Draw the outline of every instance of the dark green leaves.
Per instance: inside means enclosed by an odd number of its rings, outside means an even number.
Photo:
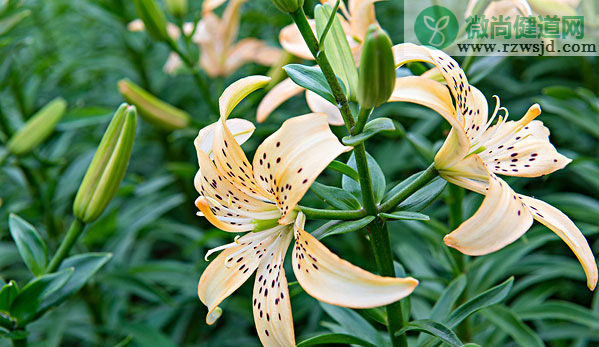
[[[380,213],[379,216],[392,220],[412,220],[429,221],[430,217],[424,214],[418,213],[419,212],[401,211],[395,211],[397,212],[387,213]]]
[[[509,308],[503,305],[496,305],[488,308],[481,313],[497,327],[512,337],[518,345],[530,347],[545,347],[545,345],[541,339],[535,334],[533,330],[529,327]]]
[[[298,64],[289,64],[283,67],[287,74],[296,84],[317,94],[330,102],[335,106],[336,102],[331,90],[326,79],[319,66],[309,66]]]
[[[332,221],[327,223],[313,232],[312,235],[318,239],[321,239],[328,236],[356,231],[361,229],[365,227],[376,218],[373,216],[368,216],[358,220],[348,221],[343,222],[337,221]]]
[[[360,209],[361,207],[360,203],[356,197],[350,193],[340,188],[328,186],[321,184],[317,182],[314,182],[310,189],[320,198],[326,203],[338,209]]]
[[[388,118],[380,117],[382,118],[377,118],[370,121],[366,124],[363,130],[360,134],[353,136],[347,136],[342,139],[342,142],[346,145],[351,146],[355,146],[360,144],[364,142],[368,139],[377,134],[383,132],[390,132],[395,131],[395,126],[392,120]]]
[[[409,323],[396,334],[400,335],[406,332],[406,331],[415,330],[427,333],[440,339],[440,340],[453,347],[462,347],[463,344],[454,332],[449,328],[441,323],[430,320],[421,320],[417,321],[413,321]]]
[[[353,335],[337,333],[331,333],[329,334],[324,334],[309,338],[297,344],[297,347],[305,347],[317,345],[328,344],[348,344],[361,346],[368,347],[377,347],[377,346]]]
[[[44,242],[33,226],[17,215],[11,214],[9,218],[9,224],[10,232],[13,238],[21,256],[25,264],[32,273],[36,276],[43,274],[47,265],[48,259],[47,248]]]
[[[366,153],[370,173],[374,190],[375,197],[376,203],[381,201],[385,191],[386,182],[385,177],[380,167],[374,158],[370,154]],[[357,197],[361,197],[361,192],[360,188],[359,183],[352,179],[346,176],[342,177],[342,188],[347,191],[357,196]],[[356,171],[356,166],[355,157],[353,153],[347,164],[348,165]]]

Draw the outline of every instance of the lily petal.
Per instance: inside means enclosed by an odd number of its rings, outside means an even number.
[[[248,38],[240,41],[235,44],[229,53],[229,54],[225,63],[225,70],[229,74],[237,70],[241,66],[250,62],[255,62],[262,65],[270,66],[276,63],[279,59],[281,55],[281,50],[275,47],[271,47],[263,41],[253,38]]]
[[[238,144],[241,145],[249,139],[255,130],[255,127],[253,123],[244,119],[237,118],[235,119],[230,119],[226,121],[227,126]],[[203,128],[199,131],[198,135],[194,141],[194,145],[197,151],[201,151],[207,154],[211,158],[213,158],[213,154],[212,149],[214,137],[214,133],[217,123],[214,123]]]
[[[223,221],[219,219],[215,212],[217,207],[220,211],[223,207],[221,206],[210,206],[209,201],[206,197],[200,196],[195,202],[196,207],[200,210],[202,214],[212,225],[221,230],[231,232],[240,232],[249,231],[253,229],[253,225],[249,221],[246,223],[242,223]],[[214,205],[218,204],[213,202]]]
[[[265,256],[257,270],[253,293],[253,314],[259,338],[263,345],[267,347],[295,347],[295,341],[292,314],[289,297],[288,286],[283,265],[285,255],[292,237],[289,226],[284,226],[285,231],[280,232],[270,247],[264,247]]]
[[[444,240],[447,245],[456,249],[465,254],[472,255],[484,255],[498,250],[515,241],[529,229],[533,221],[532,215],[527,207],[506,182],[494,175],[490,174],[488,190],[481,206],[473,216],[461,224],[456,230],[445,236]]]
[[[381,0],[350,0],[348,4],[349,10],[351,16],[349,19],[352,36],[360,42],[364,41],[368,28],[372,24],[378,24],[376,20],[375,13],[374,3]]]
[[[282,124],[281,128],[271,135],[258,147],[253,161],[254,177],[262,189],[270,193],[283,215],[278,223],[285,224],[294,222],[286,218],[294,208],[316,178],[328,165],[334,159],[342,153],[351,150],[352,147],[342,145],[334,134],[330,131],[326,115],[321,113],[314,113],[288,119]]]
[[[282,29],[279,34],[279,41],[282,47],[288,52],[294,55],[303,59],[314,60],[314,58],[310,50],[306,44],[299,30],[295,24],[290,24]],[[316,24],[314,20],[308,20],[311,28],[316,36]]]
[[[266,76],[255,75],[253,76],[249,76],[238,80],[226,88],[219,99],[220,115],[223,123],[239,102],[252,92],[267,85],[270,82],[271,78]]]
[[[585,272],[587,279],[587,285],[589,289],[594,290],[596,286],[598,278],[598,273],[597,264],[592,251],[589,246],[587,241],[580,230],[576,226],[564,213],[552,206],[540,200],[525,196],[520,196],[524,202],[530,208],[534,218],[557,234],[572,250],[581,264]]]
[[[340,111],[337,107],[328,101],[312,91],[306,90],[306,100],[310,109],[316,113],[322,113],[327,114],[328,118],[328,124],[338,126],[344,125],[344,121]]]
[[[225,47],[231,47],[236,38],[237,37],[240,23],[240,15],[241,7],[246,0],[230,0],[222,16],[220,29],[222,33],[222,42],[219,43]]]
[[[200,299],[208,308],[208,313],[206,319],[207,324],[211,325],[219,318],[221,311],[217,308],[220,303],[237,289],[251,276],[258,266],[262,257],[265,253],[264,249],[270,246],[277,235],[273,233],[260,232],[262,233],[249,233],[240,238],[236,241],[239,245],[225,250],[216,258],[212,261],[203,273],[198,284],[198,295]]]
[[[295,244],[292,255],[294,272],[299,283],[306,292],[318,300],[335,305],[354,308],[371,308],[386,305],[399,300],[411,294],[419,282],[411,277],[403,278],[398,278],[378,276],[353,265],[334,254],[315,238],[303,230],[305,216],[300,211],[295,226]]]
[[[298,85],[289,78],[287,78],[280,82],[267,93],[261,101],[257,109],[257,121],[262,122],[280,105],[292,97],[306,90]]]
[[[212,11],[224,3],[227,0],[204,0],[202,4],[202,9],[203,13],[210,12]]]

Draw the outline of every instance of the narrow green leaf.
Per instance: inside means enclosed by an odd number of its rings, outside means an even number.
[[[16,282],[13,280],[3,286],[0,290],[0,311],[8,312],[13,301],[18,294],[19,290]]]
[[[347,308],[330,305],[322,302],[319,302],[324,311],[343,327],[344,333],[354,336],[360,336],[360,338],[376,346],[384,346],[388,345],[374,327],[366,320],[353,310]]]
[[[492,324],[509,335],[510,335],[519,346],[534,347],[545,347],[545,345],[539,336],[529,327],[509,308],[503,305],[494,305],[481,312]]]
[[[328,166],[328,168],[332,169],[345,175],[357,182],[359,181],[359,176],[356,170],[346,164],[336,160],[333,160]]]
[[[357,231],[367,226],[371,222],[376,218],[373,216],[367,216],[358,220],[348,221],[327,224],[311,233],[316,239],[322,239],[329,236],[334,235]]]
[[[409,132],[406,135],[406,139],[414,149],[419,154],[428,162],[432,162],[434,158],[435,154],[432,143],[425,137],[417,133]]]
[[[23,288],[11,304],[10,312],[12,317],[16,318],[20,324],[24,324],[34,317],[41,302],[44,298],[64,286],[75,270],[72,268],[68,268],[55,273],[48,274],[40,276],[34,279],[25,286]]]
[[[383,132],[391,132],[396,130],[394,123],[391,119],[383,117],[377,118],[370,121],[365,125],[364,130],[360,134],[353,136],[345,136],[341,141],[346,145],[351,146],[355,146],[360,144],[364,142],[368,139],[377,134]]]
[[[514,278],[510,277],[509,279],[498,285],[480,294],[466,302],[451,313],[446,322],[449,327],[454,327],[456,326],[469,316],[478,311],[486,307],[499,303],[506,298],[513,285]]]
[[[430,320],[421,320],[409,322],[406,326],[396,333],[396,335],[400,335],[405,333],[406,331],[415,330],[419,331],[424,332],[438,338],[445,343],[453,347],[459,347],[463,346],[463,344],[454,332],[449,328],[441,323]]]
[[[110,253],[87,253],[73,256],[66,259],[62,262],[59,270],[69,269],[70,268],[74,269],[73,274],[65,285],[53,293],[47,296],[42,302],[38,311],[43,312],[50,308],[58,305],[80,290],[87,281],[105,264],[109,261],[112,256]]]
[[[309,338],[297,344],[297,347],[304,347],[316,345],[329,344],[348,344],[361,346],[368,347],[377,347],[377,346],[369,342],[357,337],[348,334],[334,333],[328,333]]]
[[[427,215],[416,212],[404,211],[394,211],[396,212],[388,213],[380,213],[379,216],[389,219],[396,220],[412,220],[429,221],[430,217]]]
[[[367,155],[367,160],[372,181],[375,195],[375,199],[377,203],[381,201],[384,195],[386,187],[386,180],[381,168],[376,161],[370,154],[366,153]],[[342,188],[355,195],[360,198],[361,196],[361,190],[358,182],[353,180],[348,177],[344,176],[342,179]],[[354,153],[352,154],[347,164],[353,169],[357,170]]]
[[[427,207],[430,203],[437,199],[437,197],[443,192],[448,182],[440,177],[437,177],[427,185],[417,191],[402,202],[398,206],[399,209],[403,210],[420,211]]]
[[[289,77],[298,85],[319,95],[334,105],[337,103],[326,79],[319,66],[309,66],[298,64],[289,64],[283,67]]]
[[[445,320],[451,311],[452,308],[455,304],[464,290],[467,283],[467,277],[463,274],[453,280],[444,290],[439,298],[436,302],[432,309],[430,316],[431,319],[440,321]]]
[[[4,35],[6,33],[14,27],[20,22],[31,14],[31,10],[24,10],[7,17],[0,20],[0,35]]]
[[[569,302],[557,301],[548,301],[540,305],[522,308],[516,307],[514,308],[515,312],[522,320],[542,320],[546,319],[551,320],[564,320],[569,322],[581,324],[590,328],[599,330],[599,314],[592,311],[586,308]]]
[[[338,209],[360,209],[361,207],[360,203],[356,197],[350,193],[340,188],[328,186],[317,182],[314,182],[310,188],[316,195],[326,203]]]
[[[17,248],[25,264],[32,273],[36,276],[43,274],[47,265],[48,259],[47,248],[44,242],[34,227],[26,221],[17,215],[11,214],[9,218],[9,224],[10,232],[17,246]]]

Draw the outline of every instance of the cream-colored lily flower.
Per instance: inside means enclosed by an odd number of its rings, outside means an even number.
[[[224,250],[210,264],[201,276],[198,287],[199,298],[209,309],[206,320],[208,324],[214,323],[222,313],[218,305],[256,272],[253,297],[253,312],[258,335],[264,346],[295,347],[295,341],[288,286],[283,265],[285,255],[291,241],[295,238],[293,254],[293,270],[298,281],[305,291],[317,299],[332,304],[355,308],[365,308],[386,305],[410,294],[418,282],[411,278],[394,278],[377,276],[340,259],[310,234],[304,231],[305,216],[296,209],[296,205],[319,174],[336,156],[352,148],[342,145],[332,133],[323,114],[309,114],[289,119],[258,147],[251,165],[240,146],[251,134],[254,126],[246,120],[226,119],[231,111],[245,96],[268,83],[270,78],[261,76],[250,76],[236,82],[227,88],[219,100],[221,117],[218,122],[201,130],[195,142],[200,167],[194,183],[200,195],[196,202],[203,215],[217,228],[232,232],[252,231],[236,239],[233,243],[211,250],[207,255],[219,250]]]
[[[394,47],[396,67],[412,61],[426,62],[434,65],[445,81],[446,85],[424,77],[410,77],[398,78],[395,89],[390,101],[401,101],[417,103],[433,109],[444,117],[451,124],[452,129],[446,141],[435,157],[435,166],[442,177],[448,181],[486,196],[478,211],[444,239],[446,244],[470,255],[483,255],[497,250],[515,241],[529,229],[534,218],[557,234],[573,251],[578,258],[586,274],[588,288],[594,289],[597,282],[597,267],[594,256],[583,234],[565,214],[543,201],[515,193],[509,185],[495,174],[525,177],[536,177],[548,174],[566,166],[571,160],[558,153],[549,140],[549,131],[542,122],[534,119],[542,112],[538,104],[533,105],[519,121],[508,121],[507,111],[497,105],[492,117],[488,120],[488,105],[482,93],[469,84],[464,73],[455,60],[441,51],[411,44],[402,44]],[[505,117],[499,116],[496,124],[492,125],[500,109],[506,112]],[[456,100],[455,106],[451,96]]]
[[[216,1],[204,1],[203,6],[203,15],[195,31],[192,23],[184,23],[184,30],[187,35],[194,33],[192,39],[194,43],[200,46],[200,64],[206,73],[211,77],[227,77],[244,64],[254,62],[261,65],[270,66],[278,61],[282,53],[279,48],[269,46],[266,42],[253,38],[248,38],[235,42],[238,34],[240,18],[240,8],[246,0],[230,0],[221,19],[212,11],[226,1],[218,0]],[[177,53],[170,53],[164,68],[165,72],[173,73],[182,67],[183,63]],[[167,23],[167,30],[170,36],[175,40],[179,38],[181,33],[178,27],[171,23]],[[136,20],[128,24],[129,30],[134,31],[144,30],[143,22]]]
[[[259,105],[257,112],[257,121],[262,122],[280,105],[292,97],[304,91],[307,104],[313,112],[321,112],[327,114],[331,125],[344,125],[343,119],[338,108],[320,96],[297,85],[287,78],[269,91]],[[374,3],[382,0],[349,0],[347,8],[342,0],[339,7],[343,15],[338,14],[338,18],[345,33],[355,61],[359,63],[362,44],[370,24],[377,24],[375,13]],[[303,59],[314,60],[312,55],[296,25],[292,24],[283,28],[280,33],[279,38],[282,47],[287,51]],[[312,29],[316,35],[316,21],[308,20]],[[322,3],[329,3],[334,8],[336,0],[321,0]]]

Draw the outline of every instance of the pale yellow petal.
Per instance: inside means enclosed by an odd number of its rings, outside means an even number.
[[[289,99],[305,90],[305,89],[299,86],[289,78],[286,78],[270,90],[263,98],[257,108],[257,121],[262,122],[280,105]]]
[[[135,19],[127,24],[127,29],[130,31],[134,32],[138,32],[145,31],[145,25],[141,19]]]
[[[202,4],[202,10],[204,13],[213,11],[215,9],[227,1],[225,0],[204,0]]]
[[[329,124],[339,126],[344,125],[344,121],[339,108],[334,105],[328,101],[312,91],[306,90],[306,101],[309,107],[313,112],[318,113],[323,113],[327,115]]]
[[[221,220],[215,213],[216,212],[215,208],[221,209],[221,207],[217,206],[216,207],[210,206],[209,200],[205,196],[200,196],[195,202],[196,207],[200,210],[202,214],[212,225],[221,230],[231,232],[241,232],[253,230],[254,226],[248,221],[245,223],[241,223],[226,221]]]
[[[506,182],[490,173],[489,187],[482,204],[474,215],[464,222],[455,230],[445,236],[444,240],[447,245],[456,249],[465,254],[472,255],[484,255],[498,250],[515,241],[529,229],[533,221],[532,216],[528,208],[509,186]]]
[[[303,221],[305,217],[300,211],[295,227],[295,243],[292,256],[294,272],[299,283],[306,292],[320,301],[335,305],[354,308],[369,308],[387,305],[410,295],[419,282],[411,277],[404,278],[384,277],[375,275],[356,266],[340,258],[328,249],[324,245],[311,235],[303,230]]]
[[[279,36],[279,41],[282,47],[288,52],[294,55],[303,59],[314,60],[313,56],[310,50],[306,44],[299,30],[295,24],[291,24],[281,29]],[[316,35],[316,25],[314,20],[309,20],[309,23],[315,35]]]
[[[352,149],[352,147],[343,146],[331,131],[328,124],[328,118],[325,114],[315,113],[292,118],[284,122],[280,129],[271,135],[258,147],[253,161],[254,177],[262,189],[272,194],[283,216],[279,222],[283,224],[293,223],[293,220],[287,220],[286,216],[291,212],[320,173],[327,167],[330,162],[342,153]]]
[[[598,275],[597,264],[592,251],[589,245],[581,231],[576,226],[566,215],[554,207],[542,201],[526,196],[521,196],[522,200],[530,207],[533,217],[538,221],[543,224],[557,234],[573,251],[584,269],[587,279],[587,285],[589,289],[594,290],[597,283]]]
[[[169,55],[165,64],[163,67],[163,71],[168,74],[173,74],[183,67],[183,62],[179,56],[179,55],[173,52],[172,51]]]
[[[230,0],[222,16],[222,28],[221,26],[222,34],[223,46],[230,48],[237,37],[240,23],[240,15],[241,7],[246,0]]]
[[[281,55],[281,50],[277,48],[269,46],[266,42],[253,38],[247,38],[236,43],[230,51],[225,64],[225,69],[229,74],[234,72],[241,66],[250,62],[255,62],[262,65],[270,66],[276,63],[279,59]]]
[[[213,324],[220,315],[220,311],[217,306],[226,298],[237,289],[251,276],[258,266],[265,252],[264,250],[270,246],[278,234],[263,232],[265,233],[249,233],[240,238],[236,241],[239,245],[225,250],[209,264],[202,274],[198,286],[198,295],[200,299],[208,308],[208,313],[206,319],[207,324]]]
[[[288,286],[283,265],[285,255],[292,237],[291,226],[284,226],[285,230],[279,233],[276,239],[270,247],[265,247],[265,256],[257,269],[253,293],[253,311],[255,324],[261,343],[266,347],[295,347],[295,342],[292,313],[290,304]]]
[[[226,121],[227,126],[238,144],[241,145],[249,139],[255,130],[255,127],[253,123],[244,119],[236,118],[234,119],[230,119]],[[211,158],[213,158],[213,154],[212,149],[214,137],[214,133],[217,123],[214,123],[203,128],[199,131],[198,135],[194,141],[194,145],[197,151],[201,151],[207,154]]]
[[[365,38],[368,28],[371,24],[378,24],[376,20],[374,3],[381,0],[350,0],[348,4],[350,15],[349,21],[350,23],[352,36],[362,43]]]
[[[219,99],[219,103],[221,120],[223,123],[239,102],[245,98],[249,94],[256,90],[265,86],[271,81],[270,77],[257,75],[249,76],[238,80],[225,89],[225,90]]]

